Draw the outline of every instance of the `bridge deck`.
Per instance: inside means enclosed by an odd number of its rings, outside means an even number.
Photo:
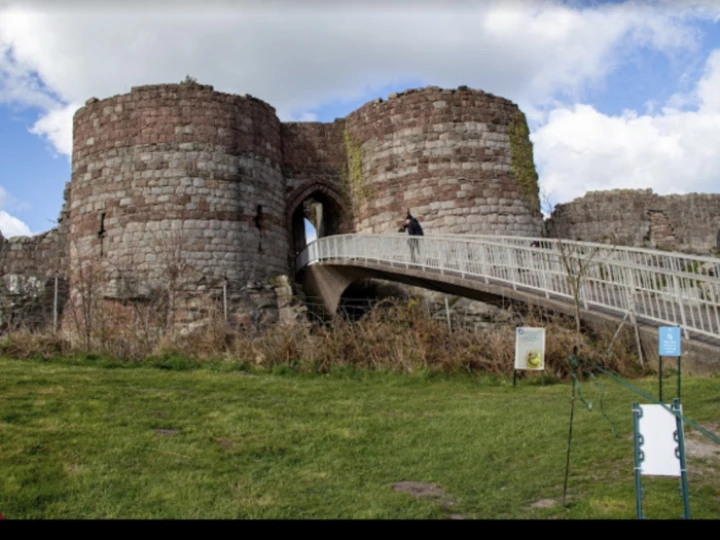
[[[645,249],[621,248],[606,245],[577,242],[536,239],[543,247],[529,247],[532,240],[509,237],[474,237],[461,235],[426,236],[409,238],[403,235],[341,235],[322,238],[310,244],[298,258],[299,268],[308,264],[333,264],[371,263],[388,269],[411,268],[441,282],[444,276],[491,285],[498,289],[519,291],[531,296],[572,304],[573,298],[571,283],[583,267],[582,279],[578,280],[581,308],[616,318],[634,317],[639,323],[650,326],[681,326],[686,337],[720,349],[720,259]]]

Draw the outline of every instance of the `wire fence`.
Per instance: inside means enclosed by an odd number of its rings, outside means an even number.
[[[0,285],[0,333],[23,328],[47,331],[57,331],[69,296],[69,287],[66,279],[59,277],[40,278],[36,277],[23,277],[16,275],[9,275]]]
[[[472,330],[492,322],[495,315],[502,321],[510,321],[509,303],[499,308],[472,301],[463,305],[469,309],[459,309],[456,303],[457,298],[446,295],[442,300],[432,300],[427,295],[398,292],[396,296],[388,295],[376,296],[371,292],[363,296],[343,296],[335,313],[327,312],[323,298],[297,294],[281,298],[272,285],[259,283],[253,285],[228,283],[220,285],[176,288],[172,290],[148,287],[133,294],[118,294],[117,285],[111,283],[102,288],[78,287],[72,295],[69,284],[64,277],[26,278],[11,276],[0,287],[0,334],[23,329],[39,332],[55,332],[70,328],[79,331],[84,327],[93,326],[133,325],[132,319],[143,319],[154,326],[172,326],[189,331],[211,318],[219,318],[228,324],[259,328],[283,319],[279,314],[283,307],[293,312],[295,318],[318,324],[327,324],[339,319],[352,322],[361,320],[372,311],[392,308],[399,302],[419,304],[426,316],[444,323],[451,329]],[[486,306],[482,309],[472,309],[472,306]]]

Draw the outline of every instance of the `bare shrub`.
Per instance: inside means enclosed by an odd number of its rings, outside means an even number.
[[[162,355],[174,355],[198,361],[230,361],[267,369],[283,366],[310,373],[325,373],[338,368],[409,373],[421,370],[444,373],[482,373],[500,375],[512,375],[515,352],[515,325],[507,322],[487,323],[476,330],[469,324],[454,325],[451,330],[444,320],[436,320],[416,302],[385,300],[374,307],[358,321],[353,322],[337,317],[328,322],[309,325],[277,324],[262,332],[248,328],[230,328],[225,322],[222,312],[209,300],[205,325],[194,332],[147,332],[138,321],[152,319],[154,307],[137,305],[133,309],[147,312],[138,318],[121,303],[105,303],[101,322],[94,326],[89,348],[82,339],[74,347],[57,336],[16,333],[7,337],[0,352],[19,358],[60,355],[82,352],[104,353],[129,361],[142,361]],[[566,379],[570,376],[567,358],[578,342],[585,357],[614,372],[626,376],[637,374],[638,369],[630,327],[614,336],[616,329],[612,325],[592,331],[586,328],[578,335],[574,318],[551,315],[531,309],[523,318],[523,325],[546,327],[546,375],[558,379]]]

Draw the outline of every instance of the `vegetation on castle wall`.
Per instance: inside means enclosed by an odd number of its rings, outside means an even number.
[[[355,142],[350,135],[348,128],[345,126],[344,135],[344,140],[345,148],[348,158],[348,171],[341,172],[341,184],[345,192],[349,194],[353,203],[359,202],[367,200],[369,194],[363,174],[362,155],[362,149],[361,145]]]
[[[528,202],[533,209],[540,209],[538,176],[533,159],[533,147],[529,137],[529,130],[524,117],[519,111],[513,119],[508,128],[508,133],[511,147],[512,171],[516,179],[521,196]]]
[[[348,177],[347,167],[346,166],[341,169],[339,173],[340,179],[340,187],[341,193],[346,202],[351,207],[352,203]]]

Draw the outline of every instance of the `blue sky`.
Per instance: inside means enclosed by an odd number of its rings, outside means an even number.
[[[720,159],[714,143],[720,136],[720,75],[720,2],[698,0],[649,6],[649,2],[563,2],[541,1],[471,2],[426,2],[414,11],[398,3],[348,2],[355,12],[332,9],[319,0],[299,9],[286,2],[268,3],[267,9],[249,8],[247,3],[186,2],[183,9],[160,16],[147,9],[154,2],[104,3],[93,12],[88,3],[41,3],[35,12],[29,2],[0,2],[0,231],[6,236],[47,231],[58,217],[65,182],[70,179],[71,114],[89,97],[103,98],[128,91],[132,85],[178,82],[188,73],[222,91],[255,95],[275,106],[281,119],[330,121],[390,92],[431,85],[454,88],[464,83],[514,100],[528,114],[537,163],[544,196],[551,203],[565,202],[592,190],[651,187],[656,193],[720,192]]]

